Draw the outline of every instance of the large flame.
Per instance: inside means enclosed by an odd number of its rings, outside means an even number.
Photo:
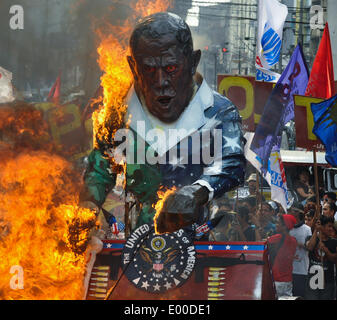
[[[2,227],[0,253],[0,299],[81,299],[83,295],[83,279],[85,267],[85,258],[82,250],[85,246],[90,228],[94,226],[95,216],[92,211],[78,207],[75,187],[68,175],[71,174],[69,163],[60,157],[40,152],[32,155],[21,155],[7,162],[0,174],[0,201],[1,205],[0,216]],[[16,265],[21,266],[24,272],[24,290],[14,290],[10,286],[11,275],[10,268]]]
[[[9,108],[8,113],[0,116],[1,155],[0,160],[0,275],[0,299],[83,299],[83,279],[86,264],[84,251],[89,238],[89,232],[95,225],[95,215],[92,211],[78,207],[79,175],[69,162],[53,152],[57,150],[49,142],[47,130],[40,114],[28,113],[36,118],[23,117],[21,122]],[[127,109],[124,99],[132,83],[132,77],[127,62],[128,42],[134,23],[138,18],[157,12],[166,10],[169,4],[169,0],[157,0],[153,1],[134,2],[135,17],[130,18],[122,27],[112,27],[109,35],[102,36],[98,50],[99,58],[98,63],[103,72],[101,83],[103,90],[103,104],[93,115],[94,133],[94,144],[97,148],[97,141],[110,142],[115,132],[124,125],[124,119]],[[11,273],[12,266],[19,266],[23,272],[23,279]],[[7,131],[8,114],[13,115],[10,119],[14,126],[9,126]],[[18,282],[22,281],[23,287],[16,286],[16,278]],[[27,127],[27,122],[35,124]]]
[[[29,299],[33,300],[42,299],[83,299],[83,281],[85,269],[85,251],[90,231],[95,225],[95,215],[92,211],[77,207],[80,176],[68,161],[53,152],[54,148],[48,138],[47,127],[43,121],[41,113],[33,111],[29,105],[23,103],[19,105],[10,105],[0,113],[0,134],[2,138],[0,168],[0,299]],[[8,121],[3,121],[5,116]]]
[[[135,23],[140,18],[157,12],[166,11],[171,4],[171,0],[159,0],[147,1],[134,1],[131,5],[134,12],[133,16],[126,20],[123,26],[108,26],[104,32],[97,30],[97,33],[100,39],[100,44],[97,51],[99,56],[98,62],[103,74],[101,78],[101,85],[103,88],[103,102],[98,110],[93,113],[93,121],[94,145],[97,149],[100,143],[111,143],[115,133],[118,129],[124,126],[126,119],[127,106],[124,100],[132,84],[132,75],[126,58],[129,52],[128,41]]]
[[[100,67],[104,72],[101,78],[101,85],[103,88],[103,103],[100,108],[93,113],[94,145],[98,148],[98,141],[106,142],[109,143],[117,130],[123,126],[124,118],[128,107],[124,104],[124,99],[132,83],[132,77],[126,58],[128,49],[124,46],[119,39],[115,37],[116,31],[102,40],[98,50],[99,58],[98,62]],[[119,30],[117,32],[122,33],[122,28],[114,28]]]

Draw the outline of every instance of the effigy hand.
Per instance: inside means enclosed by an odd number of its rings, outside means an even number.
[[[159,215],[155,218],[156,232],[159,233],[174,232],[195,222],[198,218],[199,210],[208,200],[208,196],[209,192],[207,188],[196,184],[197,185],[191,185],[185,186],[171,194],[167,197],[163,205],[163,207]]]

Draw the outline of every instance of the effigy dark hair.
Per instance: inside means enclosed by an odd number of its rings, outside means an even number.
[[[136,51],[138,42],[141,37],[148,39],[156,39],[161,37],[167,34],[171,34],[175,35],[176,39],[183,47],[183,53],[187,56],[193,53],[193,42],[191,32],[189,27],[183,19],[176,15],[171,13],[160,12],[146,17],[137,24],[130,38],[130,47],[133,53]]]

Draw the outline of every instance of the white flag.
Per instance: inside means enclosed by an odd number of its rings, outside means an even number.
[[[12,79],[12,73],[0,67],[0,103],[6,103],[11,102],[15,99],[13,93],[13,89],[11,81]]]
[[[270,70],[263,68],[258,68],[257,66],[256,71],[256,81],[273,82],[277,83],[279,79],[281,75]]]
[[[258,28],[256,52],[256,58],[257,80],[262,80],[270,82],[277,82],[277,74],[274,73],[274,76],[270,76],[269,69],[279,61],[281,51],[283,27],[288,13],[288,9],[286,5],[282,4],[277,0],[259,0],[258,15]]]
[[[281,204],[285,212],[287,212],[287,208],[289,208],[292,204],[289,198],[287,187],[286,178],[281,156],[279,152],[272,152],[269,159],[268,170],[265,178],[271,189],[271,199]],[[247,142],[244,149],[246,159],[261,173],[261,168],[262,164],[259,158],[250,148],[251,143],[255,133],[247,132],[245,135]]]

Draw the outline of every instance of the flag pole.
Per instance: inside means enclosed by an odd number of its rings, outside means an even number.
[[[256,168],[256,209],[257,211],[259,207],[260,209],[261,204],[260,197],[258,197],[258,194],[260,189],[259,174],[258,170]]]
[[[316,206],[315,219],[313,219],[314,221],[312,225],[313,227],[314,230],[317,222],[317,221],[320,217],[320,208],[319,191],[318,176],[317,163],[317,159],[316,150],[317,149],[313,148],[314,170],[315,187],[316,193]],[[323,256],[320,252],[320,259],[323,267],[324,256],[323,258]],[[319,235],[319,240],[321,243],[321,235]],[[324,276],[324,271],[323,273],[323,278]]]
[[[234,204],[233,202],[233,211],[237,212],[238,202],[239,196],[239,192],[238,190],[239,186],[236,190],[236,199]]]
[[[319,218],[320,214],[320,206],[319,191],[318,176],[317,163],[317,159],[316,150],[317,149],[313,148],[313,152],[314,170],[315,190],[316,200],[316,209],[314,221],[316,224],[316,222]],[[315,225],[313,222],[313,226]]]
[[[259,196],[260,210],[262,210],[263,194],[263,176],[261,176],[263,175],[259,176],[259,181],[260,189]]]

